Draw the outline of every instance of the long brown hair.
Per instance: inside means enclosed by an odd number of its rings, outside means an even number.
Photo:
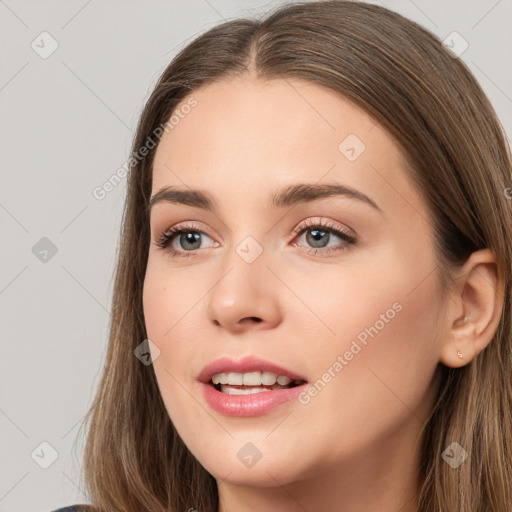
[[[133,155],[159,133],[180,102],[214,81],[249,73],[263,80],[297,78],[325,86],[361,106],[393,135],[407,159],[410,174],[432,213],[439,275],[449,283],[450,271],[462,264],[473,251],[490,247],[497,256],[505,284],[504,304],[499,324],[490,345],[470,363],[456,370],[443,366],[437,400],[425,429],[421,468],[423,478],[418,512],[508,512],[512,510],[512,249],[512,201],[507,193],[512,185],[512,166],[509,146],[491,104],[464,63],[444,49],[439,39],[417,24],[380,6],[341,0],[285,4],[260,19],[240,19],[220,24],[191,41],[172,61],[161,76],[143,110],[133,142]],[[151,192],[153,149],[144,157],[131,160],[113,296],[108,350],[97,395],[82,427],[89,426],[84,459],[84,482],[90,499],[100,512],[154,512],[195,510],[217,512],[218,502],[216,482],[187,449],[172,424],[163,403],[152,366],[142,364],[133,352],[146,338],[142,304],[142,292],[150,240],[148,203]],[[455,440],[469,453],[469,460],[454,470],[441,458],[442,451]]]

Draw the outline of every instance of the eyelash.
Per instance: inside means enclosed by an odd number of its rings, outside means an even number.
[[[322,231],[327,231],[334,234],[343,240],[345,244],[341,247],[324,249],[312,248],[306,249],[308,254],[315,254],[319,253],[326,254],[337,253],[346,250],[348,246],[355,245],[357,241],[355,237],[346,232],[324,222],[320,221],[305,221],[293,230],[294,239],[305,232],[314,228],[318,229]],[[168,253],[170,257],[175,258],[183,257],[186,258],[195,255],[193,251],[178,251],[173,248],[172,244],[175,238],[183,233],[194,232],[208,237],[208,235],[192,224],[183,223],[172,227],[160,235],[154,244]]]

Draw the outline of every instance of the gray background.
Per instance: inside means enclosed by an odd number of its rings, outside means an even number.
[[[2,260],[0,272],[1,349],[0,366],[0,512],[46,512],[63,505],[87,501],[78,485],[83,445],[78,442],[75,458],[72,451],[78,427],[93,398],[106,349],[113,273],[125,188],[124,180],[101,201],[92,196],[93,189],[103,184],[126,161],[137,119],[155,81],[173,56],[195,36],[222,21],[243,15],[254,15],[285,2],[217,0],[159,1],[94,0],[42,1],[0,0],[0,155],[2,178],[0,209]],[[435,1],[419,0],[376,1],[424,25],[443,39],[456,30],[469,44],[462,57],[481,83],[502,120],[510,141],[512,134],[512,74],[510,57],[512,46],[512,0]],[[56,52],[44,59],[31,46],[34,40],[39,52],[50,50],[50,40],[38,36],[45,30],[59,43]],[[52,448],[59,455],[46,470],[40,466],[52,462]],[[43,236],[49,239],[58,252],[52,252]]]

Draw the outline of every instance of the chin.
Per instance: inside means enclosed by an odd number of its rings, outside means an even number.
[[[304,471],[297,463],[297,457],[292,453],[282,449],[284,447],[256,441],[253,443],[248,440],[257,436],[244,436],[238,438],[226,440],[225,444],[209,439],[208,444],[189,448],[201,465],[215,478],[219,481],[241,486],[246,485],[256,487],[274,487],[278,485],[282,485],[299,480],[304,476]]]
[[[283,461],[283,467],[272,464],[264,463],[261,459],[256,465],[251,468],[246,467],[239,463],[225,464],[218,464],[218,462],[214,462],[210,469],[204,468],[220,483],[228,483],[232,485],[264,488],[285,485],[300,479],[295,469],[291,470],[288,464]]]

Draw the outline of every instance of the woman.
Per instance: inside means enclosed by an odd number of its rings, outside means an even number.
[[[85,456],[85,484],[97,511],[328,511],[503,512],[512,510],[512,334],[511,330],[512,168],[510,152],[495,112],[467,67],[422,27],[383,7],[342,1],[285,5],[262,20],[233,20],[209,30],[182,50],[163,73],[143,111],[135,137],[113,301],[109,347],[99,391],[88,417],[89,428]]]

